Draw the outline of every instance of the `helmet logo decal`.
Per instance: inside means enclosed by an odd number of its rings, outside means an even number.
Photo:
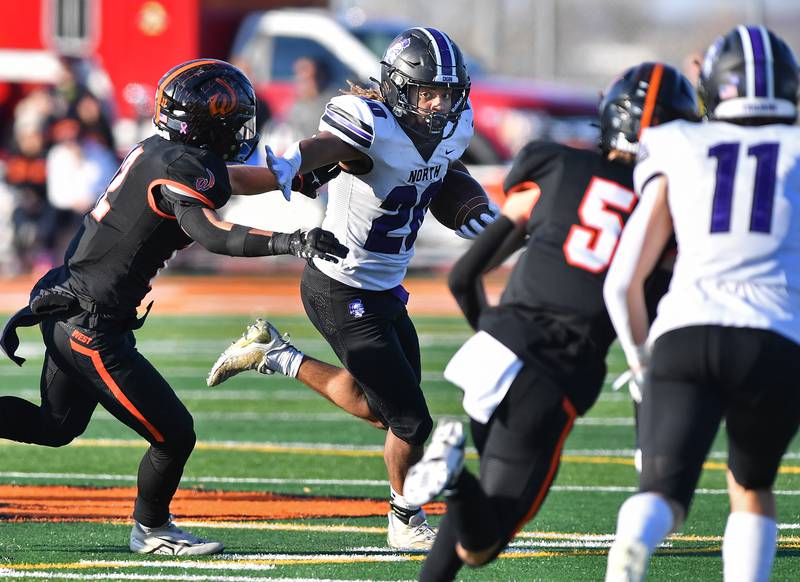
[[[206,167],[206,172],[209,178],[197,178],[195,184],[195,189],[199,191],[206,191],[214,187],[215,183],[215,177],[211,171]]]
[[[209,111],[212,117],[225,116],[231,114],[238,108],[238,98],[236,92],[225,80],[218,78],[215,83],[222,86],[221,90],[213,94],[209,97]]]
[[[405,38],[390,46],[385,53],[384,60],[387,64],[392,65],[397,58],[403,50],[409,46],[411,42],[409,38]]]
[[[728,79],[728,82],[720,85],[718,93],[720,100],[732,99],[738,97],[739,93],[740,77],[735,74],[731,74]]]
[[[186,122],[182,121],[180,124],[180,133],[185,135],[186,134],[188,133],[188,125]]]

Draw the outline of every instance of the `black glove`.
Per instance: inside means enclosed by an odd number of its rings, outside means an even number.
[[[300,175],[296,175],[293,179],[291,187],[293,191],[299,192],[312,199],[316,198],[318,194],[317,190],[323,185],[338,176],[342,169],[337,162],[311,171],[305,174]]]
[[[318,227],[307,231],[298,230],[290,234],[282,233],[274,233],[271,240],[272,254],[290,254],[302,258],[320,258],[331,262],[338,263],[338,258],[345,258],[350,250],[339,242],[334,234]]]

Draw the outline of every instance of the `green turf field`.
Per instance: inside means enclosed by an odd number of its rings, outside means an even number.
[[[163,372],[195,417],[199,444],[188,464],[182,486],[186,488],[279,492],[304,496],[329,496],[382,499],[388,494],[380,448],[384,434],[349,417],[295,381],[252,374],[239,376],[213,390],[205,387],[204,376],[221,349],[242,331],[246,319],[225,317],[181,318],[153,316],[137,334],[140,350]],[[225,555],[191,560],[136,556],[126,552],[130,523],[105,523],[0,521],[0,578],[64,580],[216,580],[230,582],[268,578],[287,580],[415,580],[423,556],[392,552],[385,547],[385,517],[198,523],[190,529],[226,542]],[[633,439],[631,407],[626,394],[614,393],[607,386],[594,410],[578,423],[569,439],[556,483],[539,515],[496,563],[477,571],[462,570],[460,580],[601,580],[618,507],[634,488],[637,480],[630,458]],[[66,448],[48,449],[0,441],[0,484],[77,485],[100,487],[131,487],[144,446],[134,433],[99,409],[83,438]],[[688,524],[658,552],[651,564],[651,580],[721,580],[720,537],[725,521],[724,439],[719,439],[703,476]],[[456,318],[416,318],[423,354],[424,386],[433,416],[461,415],[460,392],[440,377],[444,364],[469,334],[466,324]],[[800,440],[795,440],[776,484],[781,529],[773,581],[800,579]],[[41,351],[37,332],[23,335],[23,355],[30,358],[23,369],[0,360],[1,393],[37,400]],[[334,362],[333,354],[303,317],[274,319],[306,352]],[[610,376],[623,371],[621,353],[615,349],[609,361]]]

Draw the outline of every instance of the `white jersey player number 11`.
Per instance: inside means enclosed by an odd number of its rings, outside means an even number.
[[[773,200],[774,198],[779,147],[779,143],[768,142],[753,145],[747,148],[747,155],[756,159],[755,178],[752,188],[753,194],[752,208],[750,218],[750,232],[770,233],[771,228]],[[708,150],[708,156],[717,158],[716,182],[713,199],[710,233],[728,232],[730,228],[734,189],[741,146],[738,142],[716,144]]]

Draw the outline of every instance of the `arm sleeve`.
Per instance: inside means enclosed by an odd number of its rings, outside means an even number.
[[[606,276],[603,292],[608,313],[628,362],[636,362],[639,357],[630,323],[630,318],[627,301],[627,295],[646,235],[647,228],[657,195],[654,190],[649,196],[645,193],[624,227],[615,255]]]
[[[181,227],[187,235],[213,253],[231,256],[263,256],[288,253],[288,245],[280,244],[287,235],[282,233],[275,233],[271,236],[251,233],[248,227],[236,224],[229,230],[221,229],[208,220],[203,207],[195,205],[176,205],[175,210],[176,217]]]
[[[498,248],[509,248],[504,243],[508,237],[514,236],[516,229],[514,223],[507,217],[501,216],[498,220],[488,226],[484,232],[476,239],[470,248],[456,263],[450,273],[448,283],[450,290],[471,326],[476,330],[480,313],[486,305],[486,302],[480,277],[496,259]]]

